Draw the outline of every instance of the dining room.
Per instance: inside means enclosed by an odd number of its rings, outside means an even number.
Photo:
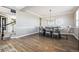
[[[75,52],[79,51],[79,7],[77,6],[18,6],[20,7],[16,6],[7,6],[10,8],[16,9],[16,34],[15,36],[11,36],[11,39],[10,40],[2,41],[0,43],[3,42],[3,44],[7,44],[13,46],[14,49],[18,52],[18,51],[23,52],[29,52],[27,51],[34,52]]]
[[[79,32],[78,27],[79,29],[79,19],[78,21],[79,15],[79,9],[78,9],[79,7],[77,6],[25,6],[20,9],[18,9],[17,13],[16,28],[16,38],[18,39],[17,41],[21,40],[21,43],[19,43],[23,45],[21,46],[26,45],[23,47],[27,46],[25,47],[30,47],[26,49],[28,50],[24,49],[26,52],[27,50],[34,51],[78,51],[79,45],[78,47]],[[31,50],[29,49],[32,48]],[[24,42],[23,40],[24,38]],[[16,42],[15,44],[17,44]],[[32,42],[32,46],[31,44]]]

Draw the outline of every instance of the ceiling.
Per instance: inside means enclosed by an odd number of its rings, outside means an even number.
[[[20,10],[24,8],[26,6],[5,6],[5,7],[16,10]]]
[[[74,13],[74,11],[76,11],[78,7],[79,6],[4,6],[7,7],[9,9],[20,10],[25,12],[29,12],[33,14],[38,15],[44,17],[49,17],[50,15],[49,9],[50,10],[51,8],[51,16],[54,16],[67,14]],[[6,10],[3,11],[8,12]],[[0,10],[1,12],[1,7]]]
[[[16,19],[16,13],[12,13],[11,10],[12,9],[4,6],[0,6],[0,15],[7,17],[8,16],[12,18]]]
[[[50,17],[50,13],[49,11],[51,8],[51,16],[54,16],[67,14],[73,13],[78,7],[74,6],[76,7],[72,6],[28,6],[22,9],[25,11],[27,11],[32,12],[41,16],[46,17]]]

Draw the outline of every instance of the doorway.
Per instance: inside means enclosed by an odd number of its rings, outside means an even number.
[[[4,36],[4,32],[6,29],[6,17],[2,16],[0,16],[0,38],[2,41]]]

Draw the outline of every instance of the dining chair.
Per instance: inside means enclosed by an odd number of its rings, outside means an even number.
[[[51,37],[51,28],[49,27],[45,27],[46,33],[45,31],[45,36]]]
[[[53,33],[52,34],[53,38],[61,38],[61,36],[59,28],[54,28]]]
[[[71,27],[67,26],[68,27],[64,27],[61,31],[62,33],[66,38],[67,41],[68,39],[68,37],[71,32]]]
[[[67,26],[66,31],[67,35],[66,33],[66,40],[68,40],[69,35],[71,32],[71,27],[69,26]]]
[[[44,34],[43,27],[39,27],[39,35],[43,35]]]

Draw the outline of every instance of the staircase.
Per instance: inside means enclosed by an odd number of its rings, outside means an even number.
[[[4,25],[3,25],[1,34],[0,38],[1,36],[1,40],[4,40],[9,39],[16,34],[14,28],[14,26],[16,23],[15,19],[12,19],[13,21],[9,23],[8,24]],[[8,32],[7,29],[5,31],[4,28],[6,25],[6,28],[9,24],[10,25],[12,29],[11,32]]]

